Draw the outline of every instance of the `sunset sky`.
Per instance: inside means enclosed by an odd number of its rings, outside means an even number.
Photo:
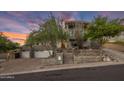
[[[0,32],[3,32],[4,36],[5,35],[11,40],[15,42],[19,42],[20,44],[24,44],[24,42],[26,39],[26,38],[31,31],[33,30],[30,30],[38,27],[37,24],[42,23],[43,23],[44,20],[48,18],[48,14],[51,12],[46,11],[48,12],[42,11],[24,11],[26,12],[22,11],[17,11],[19,12],[12,11],[14,12],[9,11],[3,12],[5,11],[1,11],[0,14]],[[90,21],[94,18],[93,17],[98,15],[107,16],[110,18],[124,18],[124,12],[118,11],[119,12],[114,11],[116,12],[102,11],[103,12],[97,11],[82,11],[78,12],[80,11],[75,12],[63,11],[61,12],[52,12],[55,17],[59,17],[64,19],[65,20],[70,20],[68,19],[75,20],[79,20]]]

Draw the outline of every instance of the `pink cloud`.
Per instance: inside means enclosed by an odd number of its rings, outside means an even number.
[[[75,20],[79,19],[79,17],[78,12],[72,12],[64,11],[62,12],[58,12],[54,13],[57,14],[55,15],[65,20],[72,20],[73,18],[73,20],[77,19]]]
[[[37,18],[32,18],[34,19],[30,18],[29,19],[29,15],[27,18],[28,12],[20,11],[22,12],[18,11],[8,11],[7,13],[16,17],[17,17],[28,24],[34,24],[38,23],[39,21],[39,19]],[[30,26],[31,25],[29,25],[29,26]]]
[[[23,17],[27,14],[27,12],[21,11],[7,11],[7,13],[14,16]]]
[[[0,26],[1,24],[0,28],[4,29],[5,28],[12,29],[14,33],[15,32],[18,31],[18,33],[29,33],[31,31],[29,29],[22,25],[18,22],[4,17],[0,17],[0,24],[1,22]]]
[[[27,23],[27,25],[28,25],[30,30],[35,30],[39,28],[39,25],[36,23]]]
[[[35,16],[35,18],[33,18],[30,16],[30,12],[22,11],[8,11],[7,13],[16,17],[22,18],[20,19],[30,23],[31,22],[32,23],[36,23],[40,21],[41,19],[42,21],[42,17],[40,16]]]
[[[112,14],[108,11],[101,11],[97,14],[99,15],[106,16],[110,16]]]

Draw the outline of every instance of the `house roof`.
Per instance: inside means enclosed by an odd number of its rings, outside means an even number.
[[[23,51],[30,51],[31,50],[30,46],[22,46],[21,49]]]
[[[41,45],[34,45],[32,48],[33,48],[33,50],[38,51],[49,50],[47,49],[49,48],[45,47]],[[31,47],[29,46],[24,46],[20,49],[22,49],[22,51],[30,51],[31,50]],[[52,48],[50,47],[49,47],[50,50]]]

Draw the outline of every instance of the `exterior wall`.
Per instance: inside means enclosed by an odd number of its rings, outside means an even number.
[[[101,62],[102,60],[103,59],[99,56],[85,56],[79,55],[81,56],[77,55],[79,56],[74,56],[74,62],[75,64],[80,63],[95,62]]]
[[[50,57],[49,51],[50,52],[52,56],[53,52],[54,51],[50,50],[48,51],[34,51],[34,58],[46,58]],[[21,58],[30,58],[30,51],[22,51],[21,56]]]
[[[35,51],[34,54],[35,58],[46,58],[50,57],[53,53],[53,51],[51,50],[47,51]],[[50,51],[51,55],[49,53]]]
[[[71,38],[75,38],[76,33],[80,33],[78,34],[83,33],[84,26],[83,22],[73,21],[68,21],[64,23],[64,27],[63,27],[65,30],[66,31],[69,33],[70,37]],[[73,27],[71,29],[69,26],[69,25]]]
[[[0,53],[0,62],[5,62],[7,58],[7,53]]]
[[[37,60],[37,61],[42,63],[42,65],[49,65],[64,64],[77,64],[81,63],[94,62],[100,62],[102,61],[101,52],[100,50],[76,50],[78,51],[70,50],[71,51],[66,50],[62,52],[57,52],[55,57],[48,57],[50,56],[48,51],[35,51],[35,57],[34,59],[30,59],[29,54],[30,52],[28,51],[22,52],[22,58],[28,58],[25,60],[29,60],[32,61],[37,59]],[[38,59],[36,58],[40,58]]]
[[[85,22],[80,21],[76,21],[72,20],[74,21],[67,21],[63,22],[63,27],[64,31],[68,32],[69,34],[68,48],[77,48],[77,40],[76,40],[82,33],[82,36],[84,32],[85,33],[84,29],[86,24],[85,23]]]
[[[63,53],[56,53],[56,57],[55,58],[57,63],[59,64],[63,64]]]
[[[0,59],[6,59],[7,57],[7,53],[0,53]]]
[[[41,58],[43,59],[38,59],[39,61],[38,62],[42,63],[39,65],[46,66],[53,65],[57,65],[61,63],[57,62],[56,58]],[[35,59],[34,58],[34,60],[35,60]]]
[[[81,50],[77,52],[80,52],[74,55],[74,62],[75,64],[80,63],[94,62],[101,62],[102,61],[102,57],[101,53],[102,55],[101,50]]]
[[[23,58],[30,58],[30,51],[22,51],[21,56]]]
[[[9,52],[7,53],[0,53],[0,61],[6,60],[15,59],[15,53],[13,52]]]
[[[64,51],[64,64],[73,64],[74,62],[73,61],[73,57],[74,55],[72,50],[66,50],[68,51]]]
[[[64,58],[62,60],[64,65],[65,64],[76,64],[81,63],[96,62],[102,62],[102,54],[101,50],[93,49],[94,50],[90,50],[86,49],[88,50],[78,50],[74,51],[76,50],[72,51],[74,50],[68,51],[64,51],[61,53],[56,53],[57,57],[61,54],[61,58]],[[60,63],[59,61],[58,63]]]

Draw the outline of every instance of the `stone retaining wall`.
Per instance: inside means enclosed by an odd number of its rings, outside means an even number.
[[[25,58],[21,59],[23,58],[19,59],[12,59],[7,62],[10,63],[21,63],[22,61],[22,64],[30,64],[31,62],[32,66],[35,66],[35,64],[39,64],[39,66],[44,66],[55,65],[59,64],[56,59],[57,58],[41,58],[43,59],[39,58],[35,58],[29,59]]]
[[[80,63],[93,62],[101,62],[102,60],[102,54],[101,50],[82,50],[79,52],[74,54],[74,63],[77,63],[75,64]]]
[[[6,59],[7,57],[7,53],[0,53],[0,59]]]
[[[60,58],[63,58],[63,63],[66,64],[76,64],[80,63],[93,62],[101,62],[102,60],[102,51],[99,49],[94,49],[90,50],[88,49],[85,49],[81,50],[69,50],[71,51],[67,50],[69,51],[64,50],[62,53],[64,54],[60,56],[63,56]],[[57,53],[56,55],[58,55]]]
[[[55,58],[57,63],[59,64],[63,64],[63,58],[64,60],[63,56],[64,58],[63,53],[56,53],[56,54]]]
[[[57,62],[56,58],[43,58],[45,59],[41,58],[43,59],[38,59],[41,61],[42,65],[53,65],[62,64],[58,62]]]
[[[75,64],[80,63],[95,62],[101,62],[102,60],[103,59],[99,56],[74,56],[74,63],[77,63]]]

